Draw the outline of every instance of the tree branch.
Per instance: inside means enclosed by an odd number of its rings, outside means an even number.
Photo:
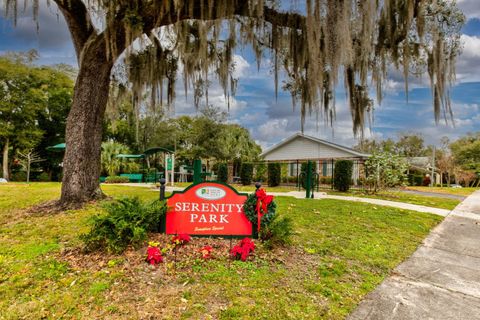
[[[91,21],[87,8],[81,0],[54,0],[57,5],[64,16],[72,36],[74,46],[79,64],[80,62],[82,51],[90,37],[96,33]]]
[[[144,33],[149,35],[152,30],[160,27],[171,25],[180,21],[187,20],[209,20],[228,19],[238,16],[255,18],[249,9],[249,1],[245,0],[185,0],[181,10],[177,11],[175,9],[174,0],[158,0],[142,4],[138,10],[139,16],[142,20]],[[263,19],[276,27],[286,27],[301,30],[305,29],[306,25],[305,17],[296,13],[280,12],[274,9],[264,6],[263,11]],[[117,49],[116,56],[120,55],[131,43],[127,43],[125,26],[123,22],[127,11],[125,6],[121,6],[115,13],[115,22],[102,32],[105,34],[115,34],[115,48]],[[228,9],[220,11],[215,9],[221,5]]]
[[[232,18],[235,16],[252,17],[249,8],[249,1],[245,0],[222,0],[210,1],[205,0],[200,1],[184,0],[185,4],[181,10],[176,12],[172,10],[169,14],[160,19],[154,16],[156,10],[151,10],[156,7],[154,3],[146,10],[144,15],[145,29],[151,29],[172,24],[184,20],[212,20]],[[296,13],[280,12],[267,6],[263,7],[263,16],[264,20],[278,26],[297,29],[301,29],[305,27],[305,17]],[[220,6],[220,2],[228,9],[222,12],[215,10],[216,7]],[[169,6],[173,8],[173,1]],[[210,11],[210,6],[215,9]],[[223,3],[228,2],[227,5]]]

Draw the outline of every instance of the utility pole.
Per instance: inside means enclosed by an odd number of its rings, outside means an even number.
[[[433,146],[432,163],[432,169],[431,178],[431,182],[430,186],[432,187],[436,184],[434,184],[435,175],[434,177],[435,171],[435,156],[436,148],[437,147]]]

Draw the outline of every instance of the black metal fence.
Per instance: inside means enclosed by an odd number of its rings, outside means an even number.
[[[287,186],[301,190],[305,189],[305,181],[308,161],[311,161],[313,165],[313,188],[318,191],[322,189],[333,189],[335,165],[336,159],[312,159],[310,160],[282,161],[263,161],[254,163],[254,175],[253,180],[262,182],[264,184],[268,184],[268,172],[267,168],[269,163],[280,163],[280,186]],[[364,161],[359,159],[348,159],[353,162],[352,179],[351,188],[364,190],[365,182],[365,172]]]

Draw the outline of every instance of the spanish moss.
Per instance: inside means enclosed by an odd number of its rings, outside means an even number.
[[[431,82],[433,110],[437,123],[442,115],[446,121],[452,118],[449,89],[455,80],[455,60],[460,51],[460,29],[465,19],[452,0],[308,0],[289,11],[280,11],[280,2],[261,0],[169,0],[83,0],[55,0],[64,13],[74,6],[87,8],[83,21],[76,21],[77,25],[85,25],[93,31],[87,34],[87,44],[103,40],[111,63],[120,61],[126,64],[128,82],[134,93],[134,101],[140,100],[148,92],[150,104],[163,108],[169,108],[174,104],[177,75],[181,73],[185,93],[192,91],[195,105],[199,104],[202,98],[208,99],[208,89],[213,80],[220,84],[227,99],[235,95],[237,81],[232,74],[235,68],[234,56],[237,48],[250,46],[255,54],[258,67],[268,52],[271,56],[274,86],[277,95],[280,78],[279,72],[284,72],[285,78],[282,88],[290,92],[294,106],[300,104],[302,127],[306,116],[313,113],[322,114],[325,122],[332,125],[335,117],[335,90],[342,77],[351,112],[354,133],[361,136],[368,120],[372,118],[374,104],[369,95],[374,95],[378,104],[382,102],[384,85],[390,72],[396,69],[403,74],[406,93],[411,76],[427,73]],[[18,12],[18,0],[4,0],[7,14],[16,19]],[[93,10],[97,15],[102,12],[103,30],[91,28]],[[38,16],[39,0],[31,0],[34,18]]]

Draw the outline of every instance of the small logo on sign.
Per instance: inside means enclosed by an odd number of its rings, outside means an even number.
[[[226,194],[226,192],[222,189],[215,187],[203,187],[196,190],[196,195],[200,198],[208,200],[217,200],[223,198]]]

